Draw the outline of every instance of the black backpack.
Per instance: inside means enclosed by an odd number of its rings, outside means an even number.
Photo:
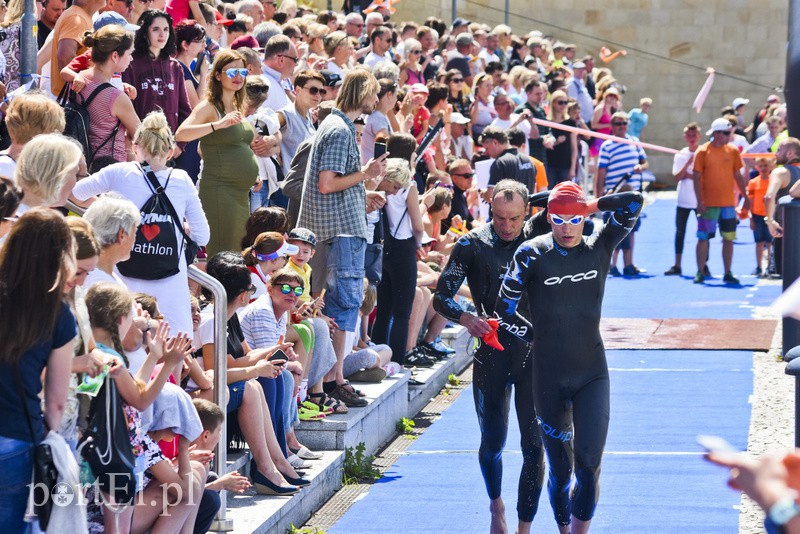
[[[105,139],[93,150],[91,146],[89,135],[90,125],[90,118],[89,105],[104,89],[115,87],[111,84],[106,82],[99,85],[88,97],[84,98],[78,93],[72,91],[71,84],[65,84],[58,97],[58,103],[63,108],[65,116],[65,127],[63,134],[78,141],[82,148],[87,163],[87,167],[91,167],[95,154],[108,143],[115,138],[122,123],[118,120],[109,136]]]
[[[123,403],[114,379],[106,377],[105,382],[98,394],[92,401],[89,418],[89,425],[81,440],[78,451],[88,464],[101,490],[111,496],[116,504],[131,504],[136,494],[135,459],[131,445]]]
[[[180,264],[184,258],[183,249],[194,244],[183,230],[183,221],[179,220],[172,205],[165,192],[169,182],[169,176],[163,188],[159,183],[155,175],[148,165],[141,169],[145,180],[153,194],[141,208],[141,222],[136,231],[135,242],[129,259],[116,265],[123,276],[145,280],[160,280],[178,273]],[[176,224],[180,230],[183,238],[179,245]]]

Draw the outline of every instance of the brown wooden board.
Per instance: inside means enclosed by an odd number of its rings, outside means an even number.
[[[765,351],[769,350],[777,324],[777,320],[725,320],[703,319],[659,319],[609,318],[601,320],[601,331],[606,349],[624,349],[645,350],[649,349],[712,350],[742,350]]]

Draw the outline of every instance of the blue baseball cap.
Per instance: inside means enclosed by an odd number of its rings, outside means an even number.
[[[128,22],[123,16],[116,12],[112,11],[107,11],[102,13],[94,20],[93,24],[94,32],[108,25],[114,24],[123,26],[126,31],[135,32],[139,29],[139,26]]]

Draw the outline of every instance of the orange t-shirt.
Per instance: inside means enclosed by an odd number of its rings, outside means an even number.
[[[53,31],[50,74],[51,78],[51,90],[53,94],[57,96],[65,84],[61,77],[60,70],[58,63],[58,42],[64,39],[71,39],[77,42],[78,46],[76,56],[81,54],[87,49],[81,44],[84,32],[92,30],[92,18],[85,10],[78,6],[73,5],[64,11],[58,19]]]
[[[767,191],[769,184],[769,176],[765,179],[758,176],[748,181],[747,191],[747,195],[751,202],[751,212],[755,215],[766,216],[766,211],[764,197]]]
[[[536,174],[536,192],[543,191],[548,188],[548,184],[545,166],[541,161],[531,156],[530,157],[531,161],[532,160]],[[534,194],[534,191],[530,192]]]
[[[702,201],[707,207],[731,207],[736,205],[734,190],[736,183],[735,177],[743,167],[743,161],[737,148],[729,144],[719,147],[715,147],[710,142],[701,146],[696,152],[694,163],[694,171],[700,174]]]

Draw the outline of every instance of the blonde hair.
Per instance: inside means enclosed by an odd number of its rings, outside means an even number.
[[[346,33],[342,31],[335,31],[326,35],[323,41],[325,52],[328,56],[332,56],[338,47],[348,44],[348,37]]]
[[[373,94],[377,95],[380,89],[380,85],[372,73],[364,69],[354,69],[345,76],[339,95],[336,101],[336,107],[344,113],[360,110],[363,102]]]
[[[377,303],[377,292],[375,286],[371,285],[368,279],[364,278],[364,293],[361,307],[358,312],[362,315],[367,315],[371,314]]]
[[[53,100],[38,92],[28,92],[20,95],[11,100],[7,111],[5,120],[12,142],[20,145],[24,145],[37,135],[45,133],[62,133],[65,127],[65,116],[62,108]]]
[[[387,161],[387,165],[384,180],[398,185],[404,188],[407,187],[411,179],[411,175],[408,160],[400,158],[389,158]]]
[[[44,203],[49,206],[58,200],[59,195],[69,173],[74,172],[78,166],[83,155],[82,150],[75,141],[61,134],[43,134],[35,137],[25,145],[17,162],[15,173],[15,181],[23,191],[30,192],[41,198]]]
[[[308,25],[305,32],[308,41],[311,41],[313,39],[322,38],[329,33],[329,26],[315,22]]]
[[[473,81],[472,90],[473,94],[477,95],[477,90],[481,83],[482,83],[487,79],[491,81],[492,79],[490,75],[484,72],[482,72],[474,77]]]
[[[175,144],[173,136],[164,114],[160,111],[153,111],[148,114],[141,123],[136,132],[134,138],[134,142],[144,151],[146,155],[158,158],[166,157]]]
[[[10,0],[7,4],[7,8],[4,19],[0,25],[0,27],[7,27],[20,21],[24,13],[24,8],[25,0]]]

